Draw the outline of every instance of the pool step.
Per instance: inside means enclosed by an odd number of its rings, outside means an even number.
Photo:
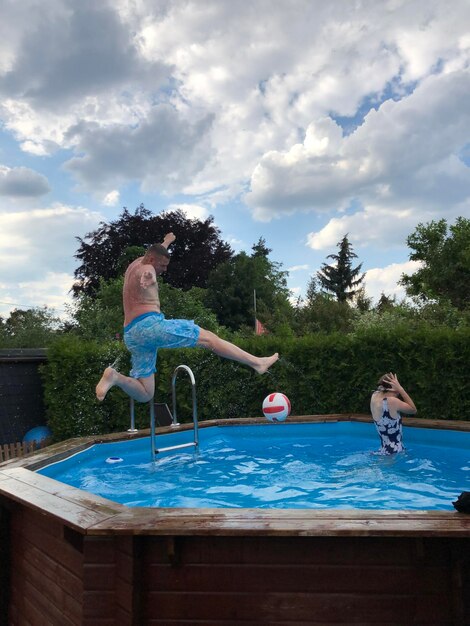
[[[191,447],[197,447],[197,445],[195,441],[187,443],[171,446],[166,447],[158,449],[155,449],[155,454],[162,452],[184,448]]]

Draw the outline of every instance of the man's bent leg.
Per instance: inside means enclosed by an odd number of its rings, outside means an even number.
[[[155,381],[154,374],[144,378],[135,379],[121,374],[111,367],[107,367],[104,371],[102,376],[96,388],[96,395],[98,400],[103,401],[107,393],[113,386],[117,386],[135,400],[139,402],[148,402],[153,398],[155,389]]]
[[[231,343],[220,338],[211,332],[201,328],[198,340],[197,345],[211,350],[221,357],[239,362],[251,367],[256,371],[261,374],[265,373],[278,359],[278,352],[268,357],[257,357],[245,351]]]

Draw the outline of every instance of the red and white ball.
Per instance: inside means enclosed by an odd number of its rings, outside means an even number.
[[[263,414],[269,421],[276,422],[283,422],[291,412],[291,405],[287,396],[281,393],[277,392],[268,395],[264,400],[262,406]]]

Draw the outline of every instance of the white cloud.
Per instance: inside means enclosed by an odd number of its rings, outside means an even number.
[[[74,281],[73,274],[69,274],[60,272],[48,271],[39,280],[21,282],[13,288],[0,283],[0,316],[7,317],[14,308],[18,309],[41,308],[46,306],[54,310],[54,314],[62,318],[68,318],[67,311],[65,307],[72,304],[72,297],[70,291]]]
[[[375,302],[379,300],[382,293],[388,296],[395,296],[399,302],[406,296],[404,288],[397,284],[403,274],[410,275],[417,271],[421,265],[418,261],[408,261],[403,263],[395,263],[383,268],[374,268],[366,271],[364,283],[366,292],[369,297],[372,297]]]
[[[0,90],[15,98],[27,100],[41,108],[45,107],[59,111],[68,103],[90,95],[94,96],[135,81],[152,79],[154,85],[158,85],[163,76],[163,64],[154,62],[151,68],[139,52],[139,43],[134,34],[119,18],[111,3],[105,1],[98,4],[88,0],[71,4],[55,0],[41,5],[31,2],[24,2],[24,16],[18,16],[18,11],[14,12],[14,17],[21,20],[16,24],[22,34],[11,44],[9,69],[0,76]],[[6,11],[1,15],[7,22],[13,15]]]
[[[99,175],[104,174],[107,183],[143,179],[143,190],[184,190],[191,193],[211,193],[224,187],[234,190],[250,178],[257,164],[272,151],[288,153],[309,127],[332,113],[352,117],[366,97],[381,99],[385,90],[402,97],[409,81],[421,81],[433,72],[437,64],[444,70],[464,68],[468,54],[469,4],[464,0],[455,0],[449,12],[442,2],[417,0],[406,3],[330,3],[308,0],[273,5],[270,0],[236,4],[219,0],[176,2],[167,0],[156,3],[146,0],[93,3],[89,0],[76,4],[58,0],[39,5],[32,0],[10,4],[2,11],[0,89],[3,93],[1,117],[29,153],[48,154],[63,147],[78,151],[69,168],[83,185],[91,189],[99,184]],[[154,116],[162,104],[168,104],[175,110],[168,134],[164,116]],[[267,205],[255,201],[259,218],[273,212],[273,198]],[[210,125],[198,126],[199,121],[210,119]],[[279,211],[288,208],[281,198]],[[130,159],[135,158],[138,164],[133,168]],[[170,148],[168,164],[164,152]],[[97,133],[95,142],[88,133]]]
[[[299,271],[308,270],[309,269],[309,265],[307,264],[303,264],[305,265],[298,265],[292,266],[288,268],[287,269],[288,272],[295,272]]]
[[[166,193],[174,192],[184,187],[195,173],[201,169],[208,156],[210,149],[208,137],[212,120],[212,115],[206,115],[193,123],[185,120],[177,114],[173,108],[167,105],[158,105],[153,108],[147,118],[135,127],[122,124],[104,127],[93,123],[81,123],[69,131],[69,138],[75,137],[78,143],[76,148],[80,155],[69,160],[65,166],[80,182],[85,189],[90,188],[98,189],[130,181],[141,181],[142,192],[162,191]]]
[[[296,305],[296,304],[298,300],[301,295],[302,290],[300,286],[290,287],[289,290],[290,294],[288,298],[290,302],[292,305]]]
[[[115,206],[119,203],[120,199],[120,194],[118,190],[112,190],[104,196],[103,201],[102,199],[102,204],[106,206]]]
[[[50,208],[6,213],[0,213],[0,315],[7,316],[14,308],[28,308],[48,306],[54,308],[59,316],[65,316],[65,304],[71,302],[70,290],[74,281],[73,272],[77,264],[73,256],[78,247],[77,238],[96,228],[103,217],[82,207],[72,207],[54,203]]]
[[[98,226],[103,217],[82,207],[77,208],[55,203],[50,208],[6,213],[0,212],[0,281],[15,294],[19,283],[35,282],[40,281],[49,273],[72,273],[77,263],[73,256],[78,247],[76,237],[84,235]]]
[[[402,235],[417,223],[417,216],[430,220],[437,213],[447,212],[449,217],[456,216],[470,201],[470,169],[456,156],[470,140],[470,109],[462,104],[470,99],[470,71],[461,71],[453,73],[431,76],[409,96],[397,102],[387,101],[379,109],[368,114],[363,124],[351,135],[341,138],[333,122],[309,128],[304,143],[295,145],[287,152],[271,152],[265,155],[253,173],[252,188],[246,200],[254,207],[254,217],[264,220],[297,210],[342,211],[353,201],[364,206],[363,211],[351,216],[334,217],[322,231],[309,235],[309,245],[317,250],[330,244],[340,235],[353,231],[352,236],[370,241],[403,242]],[[452,120],[448,125],[442,120]]]
[[[168,212],[169,211],[181,210],[185,214],[188,219],[195,219],[203,221],[209,217],[209,212],[207,208],[203,206],[197,204],[181,203],[176,203],[174,204],[170,204],[167,208]]]
[[[390,248],[399,244],[404,245],[407,237],[419,221],[423,221],[431,215],[425,211],[419,212],[404,208],[400,209],[388,209],[375,205],[371,205],[353,214],[331,219],[322,229],[316,232],[312,232],[307,235],[307,246],[315,250],[326,250],[336,246],[346,233],[350,242],[355,247],[363,247],[368,245],[379,246],[383,249]]]
[[[0,24],[0,132],[9,139],[1,149],[0,195],[13,192],[0,214],[13,210],[11,223],[0,217],[0,281],[4,281],[7,267],[23,282],[28,272],[44,276],[62,269],[66,273],[73,271],[74,236],[93,230],[100,218],[85,209],[68,207],[61,215],[56,204],[39,217],[34,208],[29,222],[20,217],[40,195],[52,192],[47,179],[30,168],[15,168],[19,154],[5,146],[17,141],[27,163],[53,167],[48,180],[59,181],[56,199],[72,179],[77,186],[69,193],[84,192],[107,207],[117,206],[122,186],[145,194],[149,203],[175,205],[173,194],[184,194],[188,212],[196,217],[214,211],[222,224],[223,212],[232,210],[231,201],[245,198],[255,218],[267,222],[280,215],[316,212],[316,231],[307,236],[308,245],[315,250],[331,249],[347,231],[355,248],[401,246],[418,222],[470,213],[470,172],[461,154],[470,141],[470,35],[470,5],[467,0],[452,0],[452,11],[442,0],[367,0],[345,3],[316,0],[232,2],[228,0],[112,0],[72,2],[65,0],[4,2]],[[250,237],[245,231],[230,232],[234,244]],[[239,222],[250,222],[246,211]]]

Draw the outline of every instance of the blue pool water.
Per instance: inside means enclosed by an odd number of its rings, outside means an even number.
[[[155,464],[150,461],[150,442],[148,438],[96,445],[66,460],[40,469],[39,473],[128,506],[162,507],[306,508],[311,509],[340,508],[453,510],[452,503],[462,491],[469,490],[470,466],[470,432],[408,428],[403,429],[406,452],[392,456],[377,455],[378,439],[372,424],[340,422],[320,424],[288,424],[215,427],[200,429],[200,451],[196,453],[190,448],[158,454]],[[157,436],[157,448],[192,441],[192,430]],[[111,457],[118,461],[110,464]]]

